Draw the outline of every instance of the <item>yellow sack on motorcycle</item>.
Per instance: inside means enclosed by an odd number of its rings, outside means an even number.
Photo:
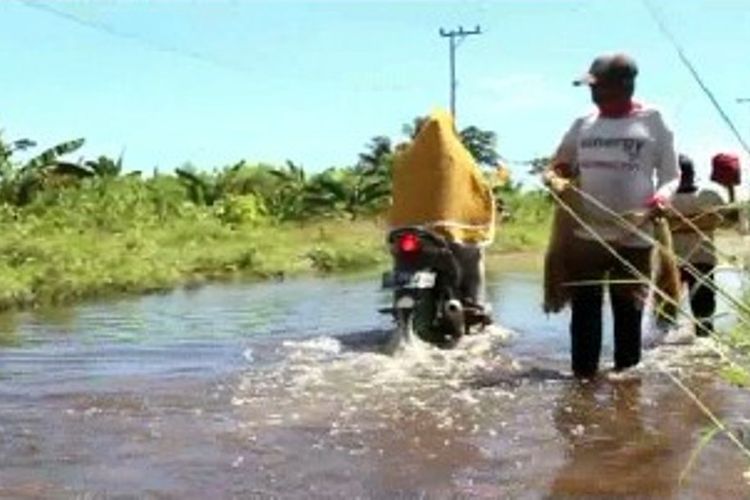
[[[452,118],[446,111],[437,111],[432,113],[424,123],[412,143],[396,158],[393,175],[392,205],[388,215],[388,222],[391,230],[407,226],[419,226],[433,230],[458,243],[484,245],[491,243],[494,237],[495,208],[493,195],[476,162],[462,143],[455,130]]]

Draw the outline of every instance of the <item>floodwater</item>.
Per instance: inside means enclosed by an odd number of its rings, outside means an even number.
[[[0,338],[0,498],[611,498],[750,498],[749,459],[724,433],[712,433],[713,423],[676,381],[695,393],[745,446],[750,445],[750,392],[731,387],[716,377],[717,356],[711,340],[685,345],[658,345],[646,351],[641,369],[627,377],[604,376],[586,384],[569,378],[566,315],[546,317],[540,311],[541,284],[538,272],[497,272],[490,278],[490,293],[502,330],[465,339],[455,349],[443,351],[416,345],[390,356],[381,352],[392,324],[375,311],[389,301],[375,277],[313,279],[255,284],[233,283],[61,309],[23,313],[2,318]],[[611,350],[604,349],[604,369],[610,364]]]

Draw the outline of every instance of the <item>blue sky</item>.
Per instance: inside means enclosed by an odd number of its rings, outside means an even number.
[[[29,137],[45,145],[80,136],[88,139],[84,155],[117,155],[124,149],[126,168],[169,171],[187,160],[202,168],[219,167],[243,159],[276,163],[290,159],[314,171],[353,163],[371,137],[382,134],[400,138],[402,124],[448,102],[448,48],[438,29],[482,25],[483,35],[468,38],[458,50],[458,125],[472,124],[497,132],[502,155],[521,160],[549,154],[573,118],[591,109],[587,91],[569,85],[599,52],[627,50],[639,61],[638,97],[663,109],[675,131],[680,149],[693,155],[704,173],[711,153],[741,149],[655,24],[641,0],[349,1],[110,0],[68,1],[5,0],[0,3],[0,126],[6,139]],[[750,137],[750,104],[737,104],[736,97],[750,97],[750,4],[745,0],[653,0],[686,52],[742,133]],[[44,9],[51,5],[59,14]]]

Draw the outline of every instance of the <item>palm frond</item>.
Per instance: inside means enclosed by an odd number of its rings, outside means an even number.
[[[85,141],[84,137],[78,139],[64,142],[50,148],[30,160],[23,166],[22,170],[34,170],[46,167],[51,165],[61,156],[74,152],[82,147]]]

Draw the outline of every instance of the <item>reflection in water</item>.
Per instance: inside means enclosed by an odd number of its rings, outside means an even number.
[[[599,380],[592,382],[571,384],[561,392],[556,404],[555,424],[560,434],[568,440],[567,463],[557,473],[551,487],[552,494],[569,496],[590,495],[652,495],[667,497],[673,494],[677,486],[674,480],[673,444],[668,437],[649,427],[644,421],[640,379],[615,383]]]
[[[20,341],[18,334],[16,317],[12,314],[0,314],[0,347],[10,347],[19,345]]]
[[[78,317],[78,312],[77,308],[67,307],[48,306],[37,309],[33,312],[33,321],[46,327],[62,333],[69,334],[76,332],[76,321]]]
[[[714,426],[708,417],[675,385],[663,374],[645,371],[639,379],[609,381],[605,377],[592,382],[570,384],[559,394],[556,403],[555,426],[566,441],[566,463],[557,472],[550,486],[550,496],[555,498],[620,495],[628,497],[670,498],[685,495],[700,497],[710,492],[711,498],[741,498],[749,492],[737,479],[741,476],[743,464],[740,451],[724,438],[718,437],[702,449],[698,449],[702,436]],[[688,384],[720,419],[730,423],[736,417],[726,410],[723,391],[712,379],[699,375],[690,377]],[[669,362],[662,357],[661,363]]]

